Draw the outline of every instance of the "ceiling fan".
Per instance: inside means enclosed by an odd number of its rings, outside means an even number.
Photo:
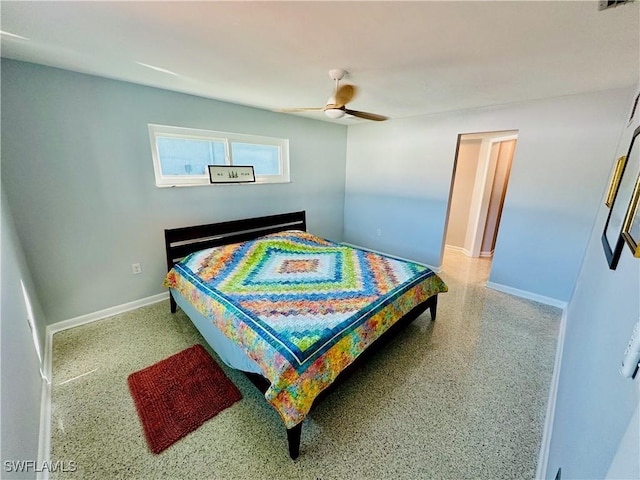
[[[330,78],[335,81],[335,87],[333,95],[327,100],[327,104],[323,107],[299,108],[278,109],[277,112],[287,112],[324,111],[325,115],[333,119],[342,118],[346,114],[369,120],[378,121],[383,121],[388,119],[388,117],[381,115],[349,109],[346,108],[346,104],[352,100],[356,94],[357,90],[355,86],[349,84],[339,85],[339,81],[344,77],[347,72],[342,69],[330,69],[329,74]]]

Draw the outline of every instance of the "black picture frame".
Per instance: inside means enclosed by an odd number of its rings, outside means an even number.
[[[610,269],[615,270],[619,261],[625,242],[623,235],[623,229],[628,208],[632,198],[637,178],[640,171],[640,162],[636,158],[631,156],[634,145],[640,133],[640,126],[635,129],[626,155],[627,160],[620,175],[620,180],[617,186],[607,218],[601,238],[606,258]]]
[[[227,165],[209,165],[208,167],[210,182],[212,184],[227,184],[250,183],[256,183],[254,168],[253,166]]]

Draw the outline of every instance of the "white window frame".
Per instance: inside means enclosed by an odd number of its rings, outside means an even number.
[[[289,166],[289,139],[205,130],[154,124],[148,124],[156,185],[158,187],[194,186],[209,185],[222,185],[220,184],[210,184],[209,174],[199,175],[163,175],[156,141],[157,137],[167,137],[220,142],[225,144],[225,165],[233,165],[231,143],[242,143],[275,146],[279,147],[279,175],[256,175],[256,183],[228,184],[223,185],[247,185],[281,183],[290,183]]]

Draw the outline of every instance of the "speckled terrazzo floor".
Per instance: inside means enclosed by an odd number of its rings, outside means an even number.
[[[159,455],[149,452],[127,385],[127,376],[197,342],[205,343],[184,314],[170,315],[168,301],[55,334],[53,352],[51,461],[76,462],[77,471],[51,474],[51,478],[214,479],[510,479],[534,478],[555,354],[561,310],[484,288],[490,265],[487,259],[471,259],[447,249],[441,275],[451,290],[440,296],[437,321],[432,323],[427,312],[408,327],[316,408],[303,423],[300,458],[294,462],[288,457],[285,430],[279,417],[243,374],[223,367],[244,398]]]

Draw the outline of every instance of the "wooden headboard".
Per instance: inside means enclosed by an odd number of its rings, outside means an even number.
[[[165,229],[165,245],[168,271],[178,262],[191,253],[207,248],[236,243],[254,239],[260,236],[292,229],[306,231],[306,215],[305,211],[294,212],[246,219],[171,229]]]

